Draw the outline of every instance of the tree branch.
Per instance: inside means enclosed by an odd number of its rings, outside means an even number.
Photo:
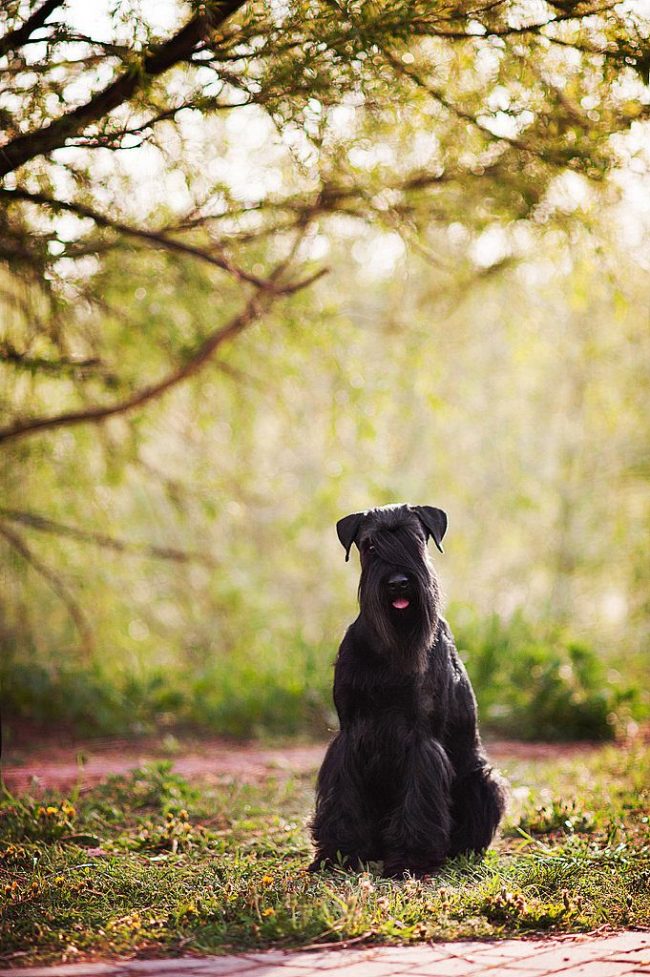
[[[506,144],[521,152],[535,157],[546,163],[561,167],[566,167],[568,161],[564,153],[555,151],[551,149],[541,149],[533,146],[520,139],[500,134],[494,132],[477,117],[448,99],[443,92],[429,84],[415,70],[408,68],[390,51],[382,46],[381,51],[384,56],[397,73],[409,78],[415,85],[428,93],[441,105],[458,118],[467,122],[484,135],[492,142]]]
[[[54,10],[63,5],[64,0],[47,0],[26,20],[22,26],[5,34],[0,40],[0,58],[12,51],[18,50],[36,30],[43,26],[47,18]]]
[[[101,361],[98,357],[83,359],[76,359],[64,357],[54,360],[43,357],[33,357],[16,349],[10,342],[0,340],[0,362],[10,363],[16,367],[31,372],[40,371],[54,375],[75,375],[82,373],[86,375],[90,372],[105,372]]]
[[[77,135],[89,125],[100,120],[117,107],[127,101],[146,83],[147,79],[159,76],[176,64],[188,58],[198,42],[202,40],[209,30],[221,24],[242,6],[245,0],[214,0],[199,7],[200,12],[172,37],[156,50],[145,57],[139,69],[133,66],[87,102],[53,121],[49,126],[18,137],[0,149],[0,178],[36,156],[46,154],[64,145],[67,139]]]
[[[41,532],[62,536],[122,553],[151,558],[168,560],[180,563],[200,563],[212,568],[218,565],[212,557],[203,553],[181,550],[176,548],[136,543],[62,524],[39,514],[0,507],[0,514],[7,520],[20,523]]]
[[[435,29],[435,36],[445,39],[456,40],[475,40],[490,37],[496,37],[500,38],[535,33],[539,33],[541,37],[552,40],[548,35],[541,33],[542,29],[566,22],[585,19],[585,18],[611,12],[619,4],[621,0],[608,0],[603,4],[597,4],[593,8],[579,12],[569,10],[562,14],[546,20],[518,26],[497,27],[491,28],[484,23],[485,33],[478,34],[460,30]],[[431,29],[427,21],[416,18],[413,22],[413,27]],[[477,9],[472,15],[478,20],[485,10]],[[568,46],[572,46],[569,41]]]
[[[102,421],[110,417],[125,414],[160,396],[189,377],[200,371],[219,347],[239,334],[254,320],[267,310],[279,294],[288,295],[308,286],[327,272],[325,268],[293,285],[284,286],[281,292],[267,290],[252,297],[243,310],[225,325],[208,336],[195,353],[184,365],[168,374],[162,380],[142,388],[123,401],[110,405],[98,406],[45,417],[18,420],[12,424],[0,429],[0,443],[18,439],[37,432],[81,423]]]
[[[48,207],[55,211],[66,211],[82,218],[90,219],[99,226],[160,247],[164,249],[198,258],[231,274],[236,280],[254,285],[260,289],[268,289],[272,287],[269,279],[262,279],[240,268],[224,257],[218,257],[198,247],[167,236],[164,232],[148,230],[124,224],[106,216],[82,204],[57,200],[40,193],[32,193],[19,188],[12,190],[0,189],[0,199],[13,200],[20,200]],[[282,295],[282,287],[278,285],[277,289]]]
[[[79,633],[82,643],[82,649],[89,658],[94,648],[94,640],[91,628],[85,614],[66,586],[53,571],[42,562],[31,550],[19,534],[4,524],[0,522],[0,534],[7,542],[48,584],[65,605]]]

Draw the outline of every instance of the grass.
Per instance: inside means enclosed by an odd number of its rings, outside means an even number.
[[[88,791],[37,799],[5,795],[0,810],[1,960],[6,963],[51,962],[103,955],[232,952],[245,948],[292,947],[347,941],[405,943],[441,938],[496,937],[558,931],[586,931],[602,926],[650,926],[650,840],[648,820],[650,750],[639,743],[628,750],[608,746],[576,758],[532,763],[514,761],[506,768],[513,790],[511,810],[500,841],[484,860],[457,858],[432,880],[387,881],[379,878],[372,864],[364,874],[333,873],[311,876],[304,871],[310,854],[306,824],[313,797],[313,779],[271,780],[253,786],[234,782],[188,784],[165,762],[134,771],[129,777],[112,777]]]

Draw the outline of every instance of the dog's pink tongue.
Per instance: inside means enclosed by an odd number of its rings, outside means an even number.
[[[398,609],[406,609],[409,605],[409,600],[405,598],[398,598],[392,602],[392,606]]]

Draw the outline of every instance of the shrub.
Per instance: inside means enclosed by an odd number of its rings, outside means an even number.
[[[454,624],[459,651],[465,661],[479,701],[482,726],[498,733],[529,740],[607,740],[623,729],[630,717],[642,714],[638,688],[610,682],[604,662],[594,649],[567,636],[560,629],[530,624],[519,612],[507,621],[495,615],[482,620],[468,612],[458,611]]]
[[[118,660],[77,666],[70,662],[44,664],[35,656],[26,661],[15,652],[1,656],[0,672],[5,718],[37,720],[42,723],[62,722],[82,733],[140,733],[163,727],[188,726],[238,738],[269,735],[326,737],[336,724],[331,691],[334,645],[323,648],[284,638],[274,647],[240,648],[206,664],[129,672]],[[612,739],[630,719],[644,716],[638,689],[609,681],[607,668],[595,650],[564,635],[560,630],[530,624],[520,613],[507,620],[494,616],[482,619],[462,608],[452,608],[449,617],[479,701],[481,723],[483,730],[528,740]]]

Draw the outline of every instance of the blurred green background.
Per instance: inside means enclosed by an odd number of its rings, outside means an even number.
[[[74,203],[71,211],[0,196],[0,407],[6,426],[119,400],[190,360],[205,337],[236,312],[251,286],[198,257],[139,239],[117,226],[148,228],[265,278],[279,260],[321,279],[274,304],[199,371],[141,409],[98,423],[64,425],[0,443],[0,675],[5,723],[65,724],[82,733],[129,733],[190,726],[228,735],[324,736],[332,728],[331,667],[343,630],[355,615],[357,567],[346,563],[333,526],[347,512],[395,501],[437,505],[450,515],[445,556],[435,555],[449,619],[477,692],[485,729],[528,739],[611,738],[647,718],[649,262],[647,82],[635,58],[648,48],[640,13],[627,8],[556,22],[560,8],[542,4],[536,30],[517,34],[517,5],[340,5],[333,15],[327,5],[252,5],[238,14],[237,36],[219,35],[211,64],[136,93],[128,107],[130,126],[179,91],[190,107],[133,137],[119,112],[54,154],[37,154],[3,185]],[[92,29],[121,41],[119,55],[95,45],[116,72],[132,53],[181,25],[190,7],[169,3],[162,22],[137,18],[130,5],[88,27],[75,4],[64,4],[54,18],[65,38],[4,63],[11,87],[36,76],[31,99],[5,103],[17,129],[38,131],[53,112],[48,97],[60,82],[63,47],[87,55]],[[98,79],[83,75],[64,106],[86,98]],[[7,5],[5,28],[25,17],[20,4]],[[105,224],[83,214],[83,206],[106,215]]]

